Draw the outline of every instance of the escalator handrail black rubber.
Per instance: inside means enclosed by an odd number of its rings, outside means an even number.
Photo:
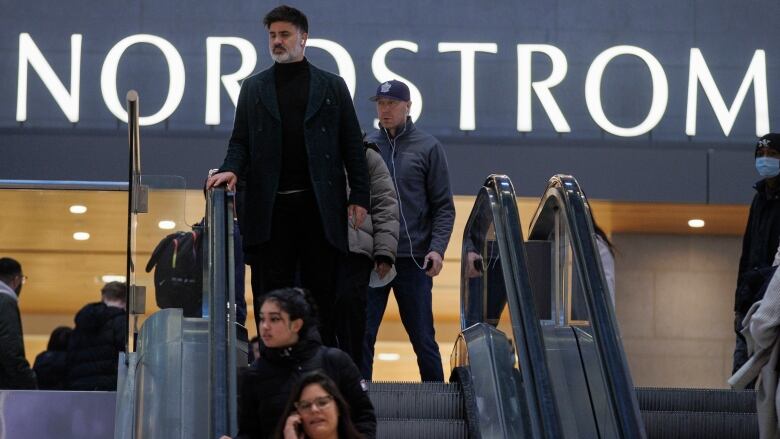
[[[471,227],[479,215],[478,209],[486,196],[488,198],[499,251],[504,261],[502,268],[506,290],[514,341],[519,363],[523,365],[520,369],[525,385],[523,386],[530,430],[534,438],[560,438],[562,433],[560,421],[552,389],[540,324],[538,320],[526,264],[522,233],[514,188],[509,178],[504,175],[490,175],[478,195],[464,232],[464,243],[468,240]],[[468,281],[463,270],[461,284]],[[462,325],[466,317],[461,315]]]
[[[615,319],[609,309],[609,298],[601,264],[594,238],[594,231],[589,204],[576,179],[568,175],[556,175],[550,179],[540,204],[532,219],[528,239],[546,240],[554,226],[556,215],[563,215],[565,219],[565,226],[571,237],[571,244],[576,262],[575,267],[584,285],[585,300],[589,312],[606,384],[608,388],[609,399],[613,409],[621,437],[626,438],[644,438],[646,435],[633,384]]]

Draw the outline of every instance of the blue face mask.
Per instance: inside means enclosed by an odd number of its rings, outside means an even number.
[[[756,159],[756,163],[755,165],[758,172],[762,177],[769,178],[774,177],[780,174],[780,159],[768,157],[760,157]]]

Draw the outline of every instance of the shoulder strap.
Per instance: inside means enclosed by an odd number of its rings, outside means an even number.
[[[176,234],[171,234],[162,239],[153,251],[147,264],[145,268],[146,273],[151,271],[157,263],[160,257],[163,250],[169,245],[170,241],[175,238]]]

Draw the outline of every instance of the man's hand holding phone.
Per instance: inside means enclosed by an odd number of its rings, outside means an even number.
[[[423,268],[428,276],[433,277],[437,276],[440,272],[443,267],[443,263],[442,256],[438,252],[434,251],[430,251],[425,257],[423,263]]]

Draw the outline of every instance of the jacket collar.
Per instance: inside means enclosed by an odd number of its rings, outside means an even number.
[[[18,297],[13,289],[2,281],[0,281],[0,294],[8,295],[18,302]]]
[[[766,182],[766,179],[762,179],[754,184],[753,188],[767,200],[775,200],[780,199],[780,187],[774,190],[770,190]]]
[[[292,363],[294,364],[303,362],[313,357],[322,344],[318,331],[315,325],[307,328],[300,340],[294,345],[282,348],[269,348],[264,345],[261,338],[260,345],[261,358],[265,359],[273,363]]]
[[[259,74],[260,84],[256,100],[256,104],[262,102],[274,118],[280,121],[281,119],[276,91],[275,76],[275,70],[272,66]],[[326,89],[326,80],[322,71],[309,63],[310,80],[309,95],[305,114],[304,121],[308,121],[319,109],[324,101]]]

